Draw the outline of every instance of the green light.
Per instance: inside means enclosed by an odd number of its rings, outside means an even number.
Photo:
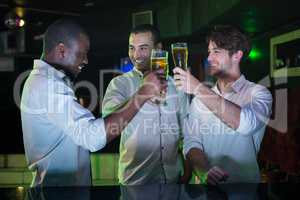
[[[251,33],[255,33],[257,30],[257,21],[255,19],[251,18],[250,18],[244,21],[244,28],[247,32]]]
[[[251,60],[255,61],[260,59],[262,56],[262,54],[260,50],[256,48],[252,48],[252,50],[250,52],[249,56],[250,60]]]

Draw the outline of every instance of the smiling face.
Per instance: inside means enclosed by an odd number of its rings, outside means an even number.
[[[151,32],[143,32],[139,33],[134,33],[130,34],[129,41],[129,45],[128,54],[132,62],[136,68],[142,72],[144,72],[150,69],[150,64],[151,52],[154,47],[154,43]]]
[[[229,56],[229,51],[218,47],[213,41],[209,41],[208,50],[208,57],[207,59],[209,63],[210,67],[209,71],[210,73],[210,75],[217,76],[217,77],[220,76],[225,75],[231,70],[232,66],[232,56]]]
[[[63,64],[67,70],[71,72],[74,76],[76,76],[80,73],[82,68],[86,65],[88,64],[88,59],[87,55],[90,47],[90,43],[88,37],[85,35],[81,34],[77,40],[74,40],[70,46],[71,47],[64,46],[65,48],[65,55],[64,59]]]

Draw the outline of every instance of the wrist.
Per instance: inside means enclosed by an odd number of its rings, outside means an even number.
[[[154,96],[153,94],[153,96],[149,95],[149,88],[146,87],[148,86],[142,85],[139,89],[136,94],[136,96],[139,100],[146,101]]]
[[[200,90],[202,86],[201,82],[200,84],[199,82],[196,87],[192,90],[192,94],[195,96],[201,95],[200,94]]]

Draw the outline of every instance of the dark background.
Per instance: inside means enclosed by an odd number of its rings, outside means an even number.
[[[161,31],[165,48],[169,50],[171,42],[178,41],[187,41],[189,46],[189,61],[193,71],[199,78],[203,78],[203,63],[206,53],[205,35],[209,27],[215,24],[232,24],[238,26],[246,32],[251,39],[253,45],[260,53],[258,59],[248,59],[242,66],[242,71],[249,79],[257,82],[263,78],[269,76],[270,66],[270,37],[300,28],[300,1],[296,0],[275,1],[271,0],[233,0],[229,1],[211,0],[128,0],[124,1],[112,0],[51,0],[46,1],[30,0],[18,0],[12,1],[0,0],[0,33],[9,33],[10,37],[1,37],[1,42],[7,41],[14,52],[7,52],[0,44],[0,57],[7,57],[14,60],[14,69],[10,71],[0,71],[0,109],[1,131],[0,154],[19,153],[24,153],[19,109],[13,98],[13,88],[20,74],[32,68],[32,60],[41,56],[42,42],[39,38],[43,33],[48,25],[58,18],[67,17],[77,20],[87,29],[91,38],[91,49],[89,55],[89,66],[78,76],[78,81],[88,80],[96,87],[99,95],[103,93],[108,83],[114,75],[113,73],[106,75],[103,84],[103,91],[100,87],[99,71],[105,69],[118,69],[120,65],[120,59],[127,56],[127,46],[128,34],[132,26],[132,14],[138,12],[149,10],[153,11],[153,21]],[[18,13],[20,9],[26,24],[22,29],[9,29],[4,23],[9,13]],[[299,78],[289,78],[287,83],[279,87],[287,88],[299,88]],[[102,152],[118,152],[118,139],[106,147]],[[18,37],[21,31],[24,31],[24,49],[20,50]],[[89,102],[90,94],[84,90],[78,90],[77,94]],[[92,110],[96,117],[101,116],[99,106]],[[101,101],[101,96],[99,96],[99,105]]]

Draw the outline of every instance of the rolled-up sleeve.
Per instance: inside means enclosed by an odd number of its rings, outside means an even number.
[[[190,149],[195,148],[201,149],[203,152],[203,139],[201,134],[199,130],[200,130],[199,127],[201,124],[199,121],[199,119],[193,115],[188,115],[188,117],[184,119],[183,126],[184,137],[183,142],[183,153],[185,158]]]
[[[272,96],[270,92],[265,88],[261,86],[259,86],[252,90],[251,97],[251,98],[248,104],[242,106],[240,116],[240,121],[239,126],[236,131],[244,135],[249,135],[253,133],[267,125],[268,122],[271,114],[272,100]]]
[[[183,126],[188,116],[189,108],[189,96],[186,94],[182,92],[178,91],[177,93],[178,101],[177,106],[177,114],[179,119],[181,135],[183,136],[187,133],[185,131],[184,133],[184,128]]]
[[[62,130],[62,132],[68,136],[78,145],[93,152],[102,149],[106,144],[106,134],[104,122],[102,118],[96,119],[91,112],[80,105],[77,101],[72,90],[67,88],[61,83],[56,83],[57,87],[52,94],[48,93],[47,113],[47,117],[51,123]]]
[[[102,106],[102,117],[105,117],[117,110],[118,110],[118,108],[122,106],[127,100],[125,96],[124,91],[126,91],[126,88],[123,88],[126,83],[123,81],[118,78],[120,77],[116,77],[110,82],[106,90],[106,92],[103,99]]]

